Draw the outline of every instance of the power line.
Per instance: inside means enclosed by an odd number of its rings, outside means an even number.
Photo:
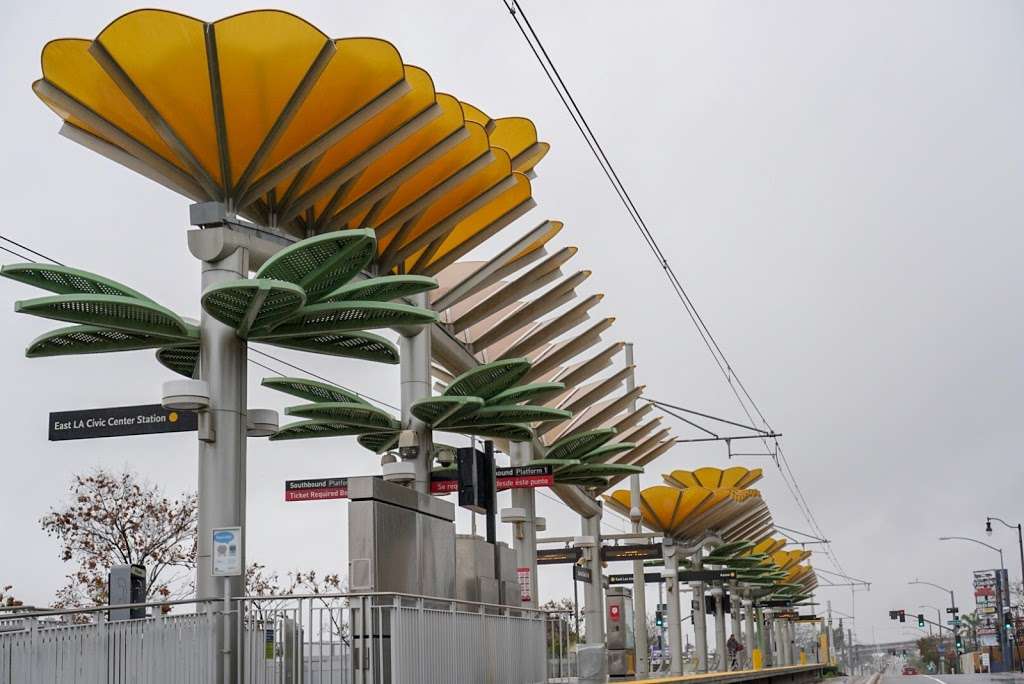
[[[61,266],[66,266],[66,265],[26,246],[3,235],[0,235],[0,239],[12,244],[21,249],[41,258]],[[26,259],[33,263],[38,263],[30,259]],[[20,258],[26,258],[19,255]]]
[[[13,255],[18,258],[31,263],[39,263],[34,260],[5,247],[0,244],[0,250],[8,253]]]
[[[678,278],[609,159],[531,23],[517,0],[502,0],[549,81],[553,87],[636,227],[661,266],[674,292],[726,380],[727,384],[750,421],[756,423],[751,412],[751,408],[770,433],[774,430],[727,358]],[[782,462],[776,464],[782,478],[806,520],[815,532],[825,538],[793,474],[790,466],[776,439],[775,443]],[[839,570],[843,571],[830,545],[826,545],[827,555]],[[770,448],[765,438],[765,447]]]

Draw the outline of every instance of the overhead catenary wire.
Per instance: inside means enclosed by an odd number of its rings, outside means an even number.
[[[732,366],[689,296],[609,159],[518,0],[502,0],[550,83],[556,92],[642,237],[658,261],[671,286],[748,419],[756,424],[751,411],[756,414],[768,432],[775,432],[762,411]],[[790,493],[807,522],[818,536],[825,537],[796,479],[788,460],[776,438],[775,444],[778,457],[776,465]],[[845,573],[829,543],[825,552],[837,569]],[[770,449],[768,442],[764,439],[765,449]]]

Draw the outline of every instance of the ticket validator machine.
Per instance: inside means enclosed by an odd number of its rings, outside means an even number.
[[[609,675],[613,677],[629,676],[635,674],[635,642],[632,591],[627,587],[609,587],[606,592],[606,609],[608,668]]]

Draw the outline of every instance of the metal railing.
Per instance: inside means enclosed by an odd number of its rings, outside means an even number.
[[[220,622],[220,614],[211,610],[163,617],[158,606],[154,605],[154,616],[125,621],[106,621],[106,609],[85,609],[2,615],[0,619],[0,684],[160,684],[174,682],[185,684],[206,684],[212,681],[216,654],[215,650],[214,631]]]
[[[575,647],[565,619],[546,611],[412,595],[373,593],[233,598],[226,621],[222,601],[179,601],[193,606],[191,613],[161,616],[160,604],[134,604],[138,609],[152,608],[153,616],[109,622],[108,607],[0,615],[0,684],[214,684],[219,656],[236,660],[237,684],[418,684],[422,682],[516,684],[566,680],[575,674]],[[234,654],[219,653],[219,638],[227,627],[238,630],[241,645]]]

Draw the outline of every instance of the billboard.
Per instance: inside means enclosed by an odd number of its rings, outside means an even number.
[[[981,570],[973,572],[973,580],[976,614],[978,618],[977,633],[981,646],[998,646],[1000,625],[1002,613],[1010,607],[1008,575],[1006,569],[994,569],[992,570]]]

